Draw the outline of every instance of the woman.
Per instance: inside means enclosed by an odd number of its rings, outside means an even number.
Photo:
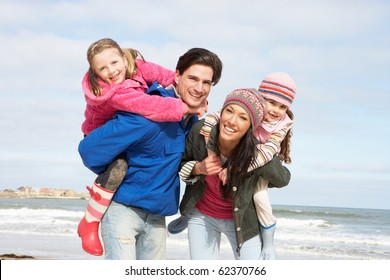
[[[289,183],[290,173],[287,168],[283,167],[276,157],[267,164],[248,173],[247,169],[254,164],[257,140],[253,134],[262,121],[264,116],[265,101],[256,89],[238,89],[228,95],[223,105],[220,122],[211,132],[210,144],[217,147],[217,156],[208,156],[207,149],[204,137],[199,133],[204,123],[203,119],[193,126],[186,141],[185,153],[182,159],[180,175],[187,185],[180,207],[181,215],[188,215],[188,233],[191,259],[218,259],[220,243],[222,233],[226,235],[232,247],[236,259],[260,259],[261,253],[261,245],[260,231],[253,199],[256,183],[260,176],[269,181],[274,187],[284,187]],[[222,185],[218,175],[222,168],[228,168],[229,174],[226,185]],[[213,138],[217,142],[212,144]]]

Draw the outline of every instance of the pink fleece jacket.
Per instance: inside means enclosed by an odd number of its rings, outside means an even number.
[[[86,101],[85,120],[82,125],[82,131],[86,136],[94,129],[104,124],[113,117],[116,112],[120,110],[135,113],[157,122],[173,121],[180,121],[185,113],[188,111],[188,106],[178,98],[163,97],[159,96],[146,94],[149,85],[157,81],[164,87],[174,83],[174,72],[156,64],[137,59],[138,70],[132,79],[128,79],[117,85],[110,85],[101,81],[99,83],[102,89],[102,96],[95,96],[91,90],[88,80],[88,71],[85,75],[82,81],[82,87]]]

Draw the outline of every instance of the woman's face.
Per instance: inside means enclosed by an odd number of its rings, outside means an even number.
[[[237,145],[243,136],[244,136],[251,126],[251,120],[248,114],[244,109],[244,108],[239,105],[235,104],[230,104],[225,107],[221,115],[220,126],[220,130],[219,141],[229,141],[230,144]]]
[[[127,60],[122,56],[120,54],[117,49],[113,48],[108,48],[97,54],[93,57],[92,61],[91,66],[95,73],[105,82],[109,84],[118,84],[122,83],[125,79],[127,64]]]

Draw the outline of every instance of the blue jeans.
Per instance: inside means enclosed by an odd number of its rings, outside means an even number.
[[[102,235],[105,249],[105,258],[113,260],[153,260],[166,258],[166,231],[165,216],[150,214],[139,208],[126,206],[112,201],[103,218],[101,224]]]
[[[233,251],[236,260],[260,260],[262,244],[260,235],[254,237],[244,243],[240,251],[240,256],[238,256],[236,251],[237,245],[234,223],[233,219],[218,219],[203,214],[194,208],[189,214],[188,227],[188,233],[190,253],[191,259],[199,260],[212,259],[217,259],[220,251],[221,233],[225,234],[229,241]]]

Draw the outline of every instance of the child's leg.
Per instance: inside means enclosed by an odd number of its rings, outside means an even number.
[[[273,216],[271,202],[270,204],[268,193],[268,182],[260,178],[257,184],[257,188],[253,198],[254,200],[256,210],[260,225],[260,230],[262,238],[262,252],[261,259],[265,260],[269,260],[276,259],[276,254],[274,244],[274,236],[276,225],[276,218]]]
[[[271,226],[275,224],[276,223],[276,219],[273,214],[272,207],[269,199],[268,192],[268,182],[260,178],[257,183],[256,189],[255,193],[253,197],[255,204],[257,214],[259,221],[262,226],[266,228]]]
[[[93,185],[92,188],[87,187],[91,195],[91,197],[88,203],[84,218],[80,222],[78,228],[78,233],[82,240],[82,248],[87,252],[93,255],[102,255],[103,251],[98,232],[100,222],[106,211],[117,188],[121,183],[127,171],[127,162],[123,155],[120,155],[109,165],[106,171],[98,176]]]

